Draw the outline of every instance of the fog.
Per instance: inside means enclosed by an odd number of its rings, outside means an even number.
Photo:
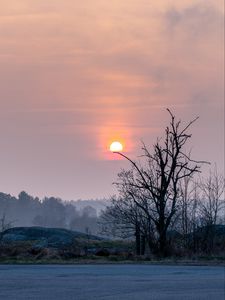
[[[41,199],[32,196],[23,191],[16,197],[9,195],[11,194],[0,193],[0,219],[2,220],[1,229],[6,229],[7,227],[26,226],[59,227],[91,234],[99,234],[98,218],[101,212],[105,207],[107,203],[107,200],[92,200],[64,201],[60,198],[52,197]]]

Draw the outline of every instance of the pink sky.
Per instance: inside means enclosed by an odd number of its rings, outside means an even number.
[[[125,142],[125,151],[134,159],[139,153],[141,139],[150,145],[161,135],[168,120],[167,107],[183,120],[188,121],[199,114],[200,118],[193,128],[192,151],[194,158],[215,162],[222,172],[224,163],[224,73],[223,38],[224,12],[223,1],[209,1],[175,0],[171,1],[121,0],[106,1],[102,0],[67,1],[59,0],[2,0],[0,15],[0,154],[0,191],[15,194],[23,190],[40,197],[53,195],[68,199],[106,197],[115,192],[112,183],[120,169],[129,165],[124,161],[112,159],[112,154],[108,153],[108,143],[115,138]]]

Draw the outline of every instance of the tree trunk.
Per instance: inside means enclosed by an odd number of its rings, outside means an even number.
[[[140,227],[138,223],[136,225],[135,238],[136,236],[136,255],[138,255],[138,257],[141,253],[141,242],[140,231]]]
[[[143,255],[145,254],[145,247],[146,239],[144,235],[141,235],[141,247],[140,251],[141,249],[140,254]]]
[[[167,247],[167,239],[165,231],[164,230],[160,232],[159,237],[159,256],[163,258],[167,256],[168,255],[167,250],[168,250]]]

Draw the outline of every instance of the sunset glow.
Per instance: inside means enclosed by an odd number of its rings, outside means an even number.
[[[140,156],[141,140],[150,145],[163,135],[168,116],[165,108],[169,108],[184,121],[190,120],[196,116],[200,117],[197,125],[193,129],[193,155],[221,166],[224,159],[224,9],[223,1],[177,0],[170,1],[120,0],[108,1],[100,0],[72,1],[2,0],[0,18],[0,143],[1,151],[0,160],[1,170],[0,175],[1,191],[17,195],[22,189],[37,196],[56,195],[62,198],[92,198],[103,197],[115,192],[112,184],[118,171],[126,166],[127,161],[111,151],[122,151],[126,155],[133,158]],[[120,142],[119,148],[110,149],[113,142]]]

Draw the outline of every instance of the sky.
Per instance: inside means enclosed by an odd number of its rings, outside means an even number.
[[[158,136],[162,136],[169,119],[166,108],[170,108],[176,116],[185,123],[199,115],[199,119],[192,127],[192,139],[188,147],[192,149],[193,158],[216,163],[222,173],[224,166],[224,6],[223,0],[160,0],[156,1],[138,0],[79,0],[0,0],[0,167],[0,191],[16,195],[22,190],[39,197],[54,195],[68,200],[77,199],[105,198],[117,192],[112,184],[121,168],[129,168],[128,162],[109,152],[109,144],[114,140],[120,140],[124,145],[124,152],[134,160],[140,153],[142,139],[150,148]]]

